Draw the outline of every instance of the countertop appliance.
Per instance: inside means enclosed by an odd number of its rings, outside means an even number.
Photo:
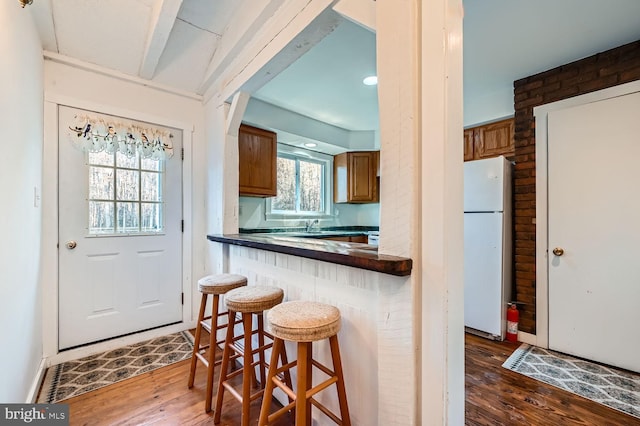
[[[468,331],[488,337],[501,340],[505,339],[507,305],[511,300],[512,272],[512,206],[511,163],[501,156],[493,158],[464,162],[464,304],[465,326]]]

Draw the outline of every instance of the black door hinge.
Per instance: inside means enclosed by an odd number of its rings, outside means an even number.
[[[184,305],[184,293],[181,293],[181,304]]]
[[[184,220],[181,220],[181,232],[185,233],[184,232]]]
[[[184,160],[184,148],[181,148],[181,160]]]

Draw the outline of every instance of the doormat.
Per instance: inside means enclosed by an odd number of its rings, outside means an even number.
[[[55,403],[162,367],[190,358],[193,346],[193,338],[189,332],[180,332],[173,334],[153,339],[80,359],[67,362],[53,366],[47,369],[37,403]]]
[[[640,375],[631,372],[602,365],[526,344],[522,344],[504,363],[503,367],[578,395],[630,415],[640,418]]]

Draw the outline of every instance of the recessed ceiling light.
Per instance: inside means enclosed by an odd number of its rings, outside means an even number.
[[[304,146],[307,147],[312,148],[317,146],[317,144],[315,143],[305,143]]]
[[[378,81],[377,76],[373,75],[375,76],[369,76],[363,79],[363,84],[371,86],[372,85],[376,85]]]

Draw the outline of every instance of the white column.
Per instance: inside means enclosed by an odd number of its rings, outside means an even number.
[[[458,0],[422,0],[421,5],[421,70],[420,74],[421,90],[421,178],[421,256],[419,260],[422,273],[422,319],[422,393],[421,398],[422,424],[464,425],[464,334],[463,311],[463,166],[462,77],[462,2]]]

